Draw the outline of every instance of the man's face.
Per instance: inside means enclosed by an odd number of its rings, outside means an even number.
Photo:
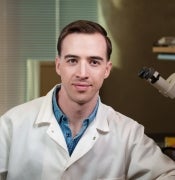
[[[107,61],[107,55],[106,44],[105,40],[103,36],[97,33],[93,34],[82,34],[74,33],[67,36],[63,41],[62,46],[61,56],[56,58],[56,71],[61,77],[62,84],[61,89],[61,93],[66,97],[64,98],[77,103],[82,104],[86,103],[97,97],[100,89],[105,78],[109,76],[111,68],[111,61]]]

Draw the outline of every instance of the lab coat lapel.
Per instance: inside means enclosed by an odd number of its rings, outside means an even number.
[[[83,156],[92,148],[98,139],[99,137],[99,135],[95,127],[93,126],[94,127],[89,127],[89,129],[87,131],[82,137],[78,143],[71,156],[70,160],[67,165],[67,167],[68,167]]]
[[[82,157],[91,150],[97,141],[98,141],[99,137],[109,132],[109,127],[107,117],[107,112],[104,110],[106,109],[102,103],[100,102],[98,111],[96,117],[92,123],[88,128],[85,133],[82,137],[74,150],[69,162],[68,161],[67,167],[68,167],[76,161]]]
[[[57,122],[53,113],[52,106],[52,95],[54,90],[56,86],[50,91],[49,91],[47,95],[46,95],[40,110],[37,118],[35,122],[35,125],[39,126],[38,127],[46,125],[48,125],[47,133],[51,139],[55,141],[58,144],[68,153],[67,146],[62,132],[60,127]]]
[[[64,136],[63,135],[62,131],[56,120],[54,116],[53,117],[51,120],[51,123],[47,131],[47,133],[52,140],[53,140],[65,150],[68,155],[68,153],[67,147]]]

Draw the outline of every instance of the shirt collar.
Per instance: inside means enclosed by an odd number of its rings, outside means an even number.
[[[61,86],[57,86],[53,92],[52,101],[52,106],[55,117],[59,124],[60,122],[62,118],[62,117],[66,117],[67,118],[66,116],[61,110],[57,103],[57,96],[59,89],[60,91]],[[88,125],[89,124],[93,121],[96,116],[97,110],[98,110],[99,102],[99,98],[94,109],[90,115],[84,120],[87,120],[88,121]]]
[[[35,125],[41,125],[39,126],[50,124],[53,120],[55,123],[55,116],[53,110],[53,103],[52,101],[54,97],[53,98],[53,93],[57,88],[60,89],[61,84],[59,84],[52,88],[52,90],[51,89],[48,93],[44,98],[45,99],[41,98],[40,97],[41,101],[43,99],[42,105],[41,106],[36,120],[35,121]],[[110,120],[109,117],[111,118],[116,116],[117,115],[111,112],[113,112],[113,110],[111,111],[112,108],[110,108],[102,103],[101,104],[100,97],[98,98],[98,102],[95,108],[97,111],[95,117],[96,120],[94,121],[93,119],[94,124],[99,131],[105,132],[109,132],[109,123],[108,121]],[[55,99],[57,99],[56,97],[56,93],[55,95]],[[93,113],[95,111],[94,109]],[[113,115],[111,115],[112,113]]]
[[[60,91],[61,86],[57,86],[53,92],[52,101],[52,106],[54,114],[55,117],[59,124],[61,120],[62,115],[63,116],[65,116],[59,107],[57,103],[57,96],[59,89]]]

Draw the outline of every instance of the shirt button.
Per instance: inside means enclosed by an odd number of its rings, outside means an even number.
[[[70,133],[66,133],[66,137],[70,137]]]

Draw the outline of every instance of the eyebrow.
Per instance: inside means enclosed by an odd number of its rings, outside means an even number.
[[[88,58],[93,59],[99,60],[103,61],[104,59],[102,57],[98,56],[91,56]]]
[[[89,56],[88,59],[94,59],[103,61],[104,59],[102,57],[98,56]],[[76,55],[68,54],[69,55],[65,55],[64,58],[64,59],[71,58],[80,58],[80,57]]]
[[[79,58],[79,56],[68,54],[69,55],[65,55],[64,58],[64,59],[71,58]]]

